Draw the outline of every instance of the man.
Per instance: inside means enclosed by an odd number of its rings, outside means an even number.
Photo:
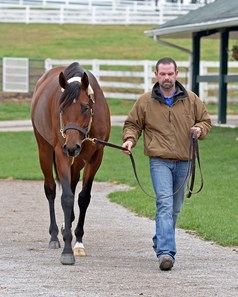
[[[156,65],[155,77],[157,81],[150,92],[148,92],[139,97],[129,114],[124,124],[123,133],[123,147],[127,148],[129,153],[136,144],[143,130],[144,144],[144,154],[148,156],[150,161],[150,171],[153,185],[156,196],[156,231],[153,240],[153,247],[159,261],[159,266],[161,270],[170,270],[174,264],[176,252],[175,229],[177,219],[181,210],[184,200],[184,194],[187,183],[183,183],[186,176],[189,164],[189,136],[191,132],[195,130],[200,140],[206,136],[211,127],[211,121],[203,103],[195,93],[185,89],[183,85],[177,80],[178,72],[177,66],[175,61],[168,56],[159,60]]]

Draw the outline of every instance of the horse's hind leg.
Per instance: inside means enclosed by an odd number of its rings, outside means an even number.
[[[50,236],[49,248],[51,249],[55,249],[60,248],[60,243],[58,239],[58,234],[59,232],[58,227],[56,222],[55,209],[56,186],[53,175],[52,165],[53,163],[54,153],[53,149],[36,131],[35,133],[38,144],[39,150],[39,156],[40,164],[44,177],[44,188],[45,194],[49,204],[50,221],[49,232]]]
[[[58,227],[56,222],[55,211],[55,204],[56,190],[56,186],[54,182],[53,187],[45,181],[44,186],[46,196],[48,200],[49,206],[50,218],[50,222],[49,231],[51,238],[50,237],[49,248],[51,249],[55,249],[60,248],[60,243],[58,239],[58,234],[59,232]]]

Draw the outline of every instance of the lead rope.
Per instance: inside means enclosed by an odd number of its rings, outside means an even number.
[[[192,131],[190,134],[189,156],[188,167],[188,169],[185,177],[183,181],[177,190],[171,195],[169,195],[162,198],[167,198],[172,196],[178,193],[190,177],[191,175],[191,182],[190,186],[188,190],[187,198],[190,198],[192,194],[196,194],[200,192],[202,190],[203,186],[203,180],[201,168],[199,152],[198,145],[198,139],[196,131]],[[137,174],[136,166],[134,158],[132,154],[128,149],[121,146],[110,143],[96,138],[92,138],[91,141],[95,143],[110,147],[124,151],[128,151],[131,153],[129,154],[134,174],[138,184],[143,192],[148,196],[152,198],[156,198],[145,191],[141,184]],[[201,182],[200,188],[195,192],[193,192],[193,188],[195,179],[195,170],[196,158],[198,162],[200,174]]]
[[[195,130],[194,132],[190,134],[190,156],[192,156],[190,172],[189,176],[191,176],[190,187],[189,185],[188,191],[187,198],[190,198],[192,194],[196,194],[200,192],[202,189],[204,184],[201,166],[199,150],[197,133]],[[196,159],[199,167],[200,181],[200,185],[199,189],[195,192],[193,192],[193,189],[195,180],[196,164]]]
[[[127,151],[131,153],[129,155],[133,169],[134,175],[136,179],[138,184],[143,192],[148,196],[152,198],[156,198],[155,197],[150,195],[150,194],[145,191],[141,184],[137,174],[136,166],[134,158],[131,152],[127,148],[110,143],[102,140],[96,139],[98,138],[94,138],[91,140],[95,143],[101,144],[106,146],[110,147],[124,151]]]

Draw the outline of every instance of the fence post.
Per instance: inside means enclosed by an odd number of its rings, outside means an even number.
[[[116,1],[114,0],[112,0],[112,10],[115,11],[116,11]]]
[[[129,25],[130,23],[130,12],[129,14],[130,9],[128,6],[126,9],[126,13],[125,24]]]
[[[97,59],[93,59],[92,62],[92,72],[97,79],[100,84],[100,65],[98,60]]]
[[[187,85],[188,89],[190,89],[191,91],[192,87],[192,80],[193,64],[193,60],[192,53],[189,54],[189,58],[188,73],[188,78]]]
[[[44,65],[45,71],[47,71],[51,69],[52,68],[51,59],[47,58],[49,59],[45,59]]]
[[[29,22],[29,19],[30,7],[28,6],[26,6],[25,10],[25,14],[26,24],[30,23]]]
[[[148,60],[145,60],[144,63],[144,92],[147,92],[148,91],[150,87],[149,82],[149,65]]]
[[[92,7],[91,11],[92,9],[92,24],[96,24],[96,8],[94,7]]]
[[[164,0],[160,0],[160,3],[158,7],[159,7],[159,21],[160,19],[159,24],[163,24],[164,22],[164,10],[165,2]]]
[[[208,83],[203,82],[199,84],[199,97],[203,100],[201,101],[205,101],[205,100],[208,96]],[[200,75],[206,75],[208,73],[206,63],[204,61],[200,61]]]
[[[60,24],[63,24],[64,23],[63,19],[64,21],[64,8],[62,5],[60,8]]]
[[[135,1],[133,7],[134,12],[137,12],[138,10],[137,5],[137,1]]]
[[[155,77],[153,69],[155,67],[155,63],[152,64],[151,62],[150,64],[148,60],[148,67],[149,71],[148,69],[149,77],[149,89],[151,89],[154,84],[154,79]]]

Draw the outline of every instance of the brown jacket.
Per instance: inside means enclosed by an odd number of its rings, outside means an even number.
[[[123,130],[123,141],[130,140],[133,142],[133,146],[135,146],[143,130],[144,132],[144,154],[151,157],[158,157],[173,160],[188,160],[189,156],[189,135],[191,127],[196,126],[201,128],[201,134],[199,139],[203,139],[207,134],[211,127],[211,121],[203,103],[195,93],[188,91],[176,80],[177,93],[174,97],[172,106],[170,107],[166,104],[163,97],[160,92],[160,88],[158,82],[154,85],[152,92],[148,92],[139,97],[128,116],[125,122]]]

